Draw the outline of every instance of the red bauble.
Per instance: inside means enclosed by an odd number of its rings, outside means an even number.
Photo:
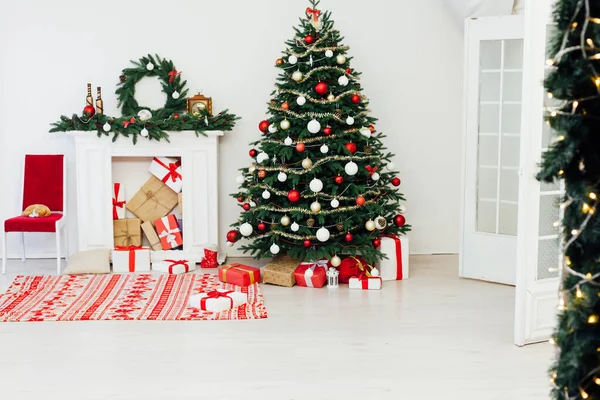
[[[243,203],[243,198],[241,197],[239,197],[238,196],[237,201],[241,203],[242,201]]]
[[[401,184],[401,180],[397,177],[394,177],[391,181],[392,185],[397,187],[398,186]]]
[[[324,95],[327,93],[328,93],[329,89],[327,84],[323,82],[320,82],[315,85],[314,89],[317,94]]]
[[[249,203],[244,203],[243,206],[242,206],[245,211],[248,211],[251,207]]]
[[[303,243],[304,247],[308,247],[307,248],[311,246],[311,241],[309,240],[305,240]]]
[[[237,241],[239,236],[239,232],[236,230],[230,230],[227,234],[226,236],[227,240],[228,241],[233,243]]]
[[[176,119],[180,118],[179,117],[179,115],[180,114],[177,113],[173,114],[173,118]]]
[[[267,132],[270,125],[270,124],[268,121],[264,120],[259,123],[259,129],[262,133],[266,133]]]
[[[306,147],[305,144],[300,142],[301,143],[297,143],[296,148],[297,151],[301,153],[305,151]]]
[[[309,35],[305,36],[304,40],[306,44],[310,44],[314,43],[314,37],[312,35]]]
[[[92,117],[95,113],[95,109],[94,107],[90,105],[86,105],[83,110],[83,114],[88,117]]]
[[[345,145],[345,146],[348,151],[352,154],[355,154],[357,150],[357,146],[354,143],[350,142]]]
[[[250,152],[249,153],[250,157],[256,157],[258,153],[256,149],[252,149],[248,151]]]
[[[374,239],[373,242],[372,241],[374,247],[376,248],[380,247],[381,243],[380,239]]]
[[[345,236],[346,243],[347,242],[351,242],[353,239],[353,235],[351,233],[347,233]]]
[[[373,125],[369,125],[369,127],[368,127],[371,133],[375,133],[376,131],[375,127]]]
[[[361,99],[361,98],[358,94],[354,94],[351,98],[351,101],[356,104],[360,103]]]
[[[397,227],[401,227],[405,225],[406,221],[405,217],[402,215],[396,215],[398,216],[394,217],[394,223]]]
[[[347,68],[346,71],[346,73],[350,74],[354,71],[350,68]]]
[[[325,127],[323,130],[324,135],[330,135],[332,131],[331,127]]]
[[[265,224],[261,222],[261,223],[258,224],[257,227],[259,231],[264,231],[266,228],[266,224]]]
[[[258,175],[257,173],[258,178],[262,179],[266,178],[267,174],[267,171],[263,169],[261,169],[260,171],[259,169]]]
[[[356,199],[356,203],[358,206],[362,206],[364,205],[366,201],[364,197],[362,195],[358,195]]]
[[[299,201],[300,199],[300,193],[298,190],[294,189],[290,190],[287,197],[290,202],[295,203]]]
[[[340,175],[339,175],[335,177],[335,183],[339,185],[341,185],[342,184],[344,180],[342,176]]]
[[[281,104],[281,108],[284,110],[288,110],[289,108],[289,104],[288,102],[284,102]]]

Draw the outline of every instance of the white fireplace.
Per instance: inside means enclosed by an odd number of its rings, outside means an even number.
[[[184,210],[183,219],[184,254],[191,259],[200,259],[205,243],[218,244],[218,152],[219,138],[224,133],[220,131],[205,132],[208,136],[196,136],[196,132],[168,132],[170,142],[150,140],[141,138],[135,146],[130,138],[120,137],[114,143],[111,136],[98,137],[95,132],[68,132],[75,144],[76,157],[77,206],[78,240],[79,250],[113,247],[112,196],[113,170],[113,158],[125,157],[129,158],[163,156],[181,158],[183,182],[182,198]]]

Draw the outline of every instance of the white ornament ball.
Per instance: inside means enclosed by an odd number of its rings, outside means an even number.
[[[389,171],[393,171],[395,170],[395,166],[393,162],[388,162],[386,166],[386,169]]]
[[[310,207],[312,212],[317,213],[321,210],[321,206],[319,202],[317,201],[314,202],[310,204],[312,205]]]
[[[239,175],[236,179],[237,183],[239,184],[243,184],[245,181],[245,177],[243,175]]]
[[[229,247],[233,247],[234,243],[232,242],[227,241],[227,246]]]
[[[293,144],[293,140],[288,136],[288,138],[287,136],[285,140],[284,138],[284,145],[289,146],[291,146]]]
[[[330,233],[328,229],[324,227],[322,227],[317,231],[316,235],[317,239],[321,242],[326,242],[330,237]]]
[[[335,209],[335,208],[339,207],[339,200],[338,200],[334,198],[335,199],[332,199],[330,203],[331,207]]]
[[[137,114],[140,120],[141,121],[143,122],[148,120],[152,118],[152,114],[149,110],[143,109],[137,113]]]
[[[320,179],[316,178],[314,178],[309,184],[310,189],[315,193],[321,192],[321,191],[323,188],[323,183]]]
[[[372,277],[378,277],[380,273],[379,272],[377,268],[373,268],[370,273]]]
[[[334,54],[332,50],[326,50],[325,55],[327,58],[331,58],[333,55]]]
[[[320,148],[321,153],[326,154],[328,153],[329,149],[329,147],[325,144],[323,144]]]
[[[331,266],[332,265],[334,267],[338,267],[341,263],[341,258],[339,256],[335,255],[330,259]]]
[[[178,91],[174,91],[172,94],[172,98],[175,99],[179,99],[180,95]]]
[[[369,231],[374,231],[376,228],[375,222],[372,220],[368,220],[365,224],[365,228]]]
[[[299,96],[296,100],[296,101],[299,106],[303,106],[306,102],[306,98],[302,96]]]
[[[289,217],[286,215],[281,218],[280,222],[282,226],[286,226],[290,225],[291,221]]]
[[[285,182],[287,179],[287,174],[284,172],[279,172],[279,173],[277,177],[278,181],[283,182]]]
[[[291,65],[295,65],[296,64],[298,60],[296,56],[294,55],[290,55],[288,58],[288,63],[293,64]]]
[[[293,232],[297,232],[299,230],[300,226],[295,222],[293,223],[292,223],[290,228]]]
[[[262,152],[258,154],[256,159],[258,163],[262,163],[267,160],[269,159],[268,153]]]
[[[252,208],[256,207],[257,205],[254,201],[250,201],[249,204]]]
[[[371,175],[371,179],[374,181],[378,181],[380,178],[380,177],[379,173],[376,172]]]
[[[301,71],[295,71],[292,75],[292,79],[297,82],[301,81],[303,79],[303,75]]]
[[[313,163],[309,158],[307,158],[302,161],[302,167],[305,169],[310,169],[312,167]]]
[[[280,251],[280,247],[276,244],[272,244],[270,248],[271,253],[274,255],[278,254]]]
[[[344,75],[343,75],[338,78],[338,84],[342,86],[344,86],[348,85],[349,81],[349,79]]]
[[[103,125],[103,129],[105,132],[109,132],[111,129],[111,125],[107,122]]]
[[[350,161],[344,167],[346,174],[352,176],[357,174],[358,172],[358,165],[352,161]]]
[[[366,137],[369,138],[372,136],[371,132],[369,128],[364,127],[360,129],[359,132],[361,135]]]
[[[346,61],[346,57],[344,55],[340,54],[338,54],[336,58],[336,62],[340,65],[344,64]]]
[[[249,173],[252,174],[256,171],[256,167],[253,165],[254,166],[250,166],[248,170]]]
[[[350,117],[347,117],[346,121],[347,125],[353,125],[355,121],[353,117],[349,116]]]
[[[266,200],[270,198],[271,197],[271,193],[267,190],[264,190],[262,194],[262,198]]]
[[[387,224],[387,221],[382,216],[378,216],[375,221],[375,225],[378,230],[382,230],[386,228]]]
[[[281,120],[280,127],[284,130],[285,130],[289,129],[291,125],[289,121],[286,119],[282,121]]]
[[[150,62],[146,65],[146,69],[149,71],[152,71],[155,67],[153,63],[151,62]]]
[[[148,137],[149,133],[149,132],[145,127],[140,131],[140,135],[143,137]]]
[[[274,124],[270,124],[268,128],[268,131],[273,134],[277,132],[277,126]]]
[[[313,119],[307,124],[307,128],[309,132],[315,134],[321,131],[321,125],[318,120]]]
[[[242,235],[247,237],[251,235],[253,231],[253,228],[251,224],[246,222],[240,226],[239,230]]]

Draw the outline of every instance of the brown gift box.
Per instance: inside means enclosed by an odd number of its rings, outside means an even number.
[[[117,220],[113,220],[113,228],[114,246],[141,246],[142,242],[141,229],[141,221],[138,219],[121,219]]]
[[[178,203],[178,195],[170,188],[159,179],[154,176],[152,176],[127,204],[127,209],[143,221],[153,221],[161,218],[167,215]]]
[[[147,221],[141,224],[141,228],[144,234],[148,240],[151,248],[155,251],[159,251],[163,250],[162,245],[153,225],[151,221]]]
[[[179,210],[179,214],[183,216],[183,211],[182,196],[182,192],[178,193],[178,200]]]
[[[267,264],[263,271],[263,283],[267,283],[280,286],[292,287],[296,284],[294,273],[300,262],[299,260],[286,256],[277,256],[268,264]]]

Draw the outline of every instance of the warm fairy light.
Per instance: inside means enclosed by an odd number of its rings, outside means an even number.
[[[552,338],[550,338],[549,341],[550,344],[555,345],[555,340]]]
[[[560,221],[555,221],[553,224],[554,227],[558,227],[560,225]]]
[[[565,263],[568,267],[569,265],[570,267],[571,263],[570,257],[566,256],[565,259]]]
[[[578,22],[573,22],[571,26],[573,30],[574,29],[577,28],[578,24]]]
[[[551,99],[552,97],[553,99],[553,94],[550,92],[548,92],[547,95],[547,97]]]
[[[590,212],[591,211],[591,207],[586,203],[583,203],[582,208],[583,213],[587,213],[586,214]]]
[[[586,392],[582,389],[580,389],[580,392],[582,399],[588,399],[589,397],[588,393]]]
[[[557,141],[561,141],[565,139],[565,136],[563,135],[561,135],[556,138]]]
[[[550,115],[553,117],[556,117],[557,116],[557,112],[556,111],[552,111]]]
[[[558,171],[558,175],[561,176],[564,174],[564,169],[563,171],[562,169]]]
[[[586,41],[586,42],[590,47],[594,47],[594,43],[592,39],[590,38],[589,37]]]
[[[593,192],[589,193],[588,197],[593,200],[596,200],[597,199],[597,195]]]
[[[598,87],[600,87],[600,77],[595,77],[594,80],[595,85]]]
[[[577,108],[579,104],[579,102],[577,101],[573,101],[572,106],[573,111],[575,111]]]
[[[587,279],[591,279],[592,278],[592,274],[588,272],[586,275],[585,275]]]
[[[600,24],[600,18],[597,18],[593,17],[588,20],[594,23],[599,24]],[[576,23],[577,22],[573,23],[576,24]]]
[[[596,54],[594,54],[594,55],[589,58],[595,60],[596,60],[600,59],[600,53]]]
[[[594,377],[594,380],[595,384],[599,385],[600,387],[600,378],[598,377]]]
[[[578,286],[576,292],[576,297],[580,299],[583,298],[583,293]]]
[[[579,233],[580,232],[576,229],[573,229],[571,232],[571,233],[573,236],[577,236]]]
[[[596,315],[591,315],[590,317],[589,315],[588,322],[590,324],[596,324],[598,321],[598,316]]]
[[[546,65],[551,66],[554,64],[554,60],[553,59],[549,59],[547,60],[546,61]]]

